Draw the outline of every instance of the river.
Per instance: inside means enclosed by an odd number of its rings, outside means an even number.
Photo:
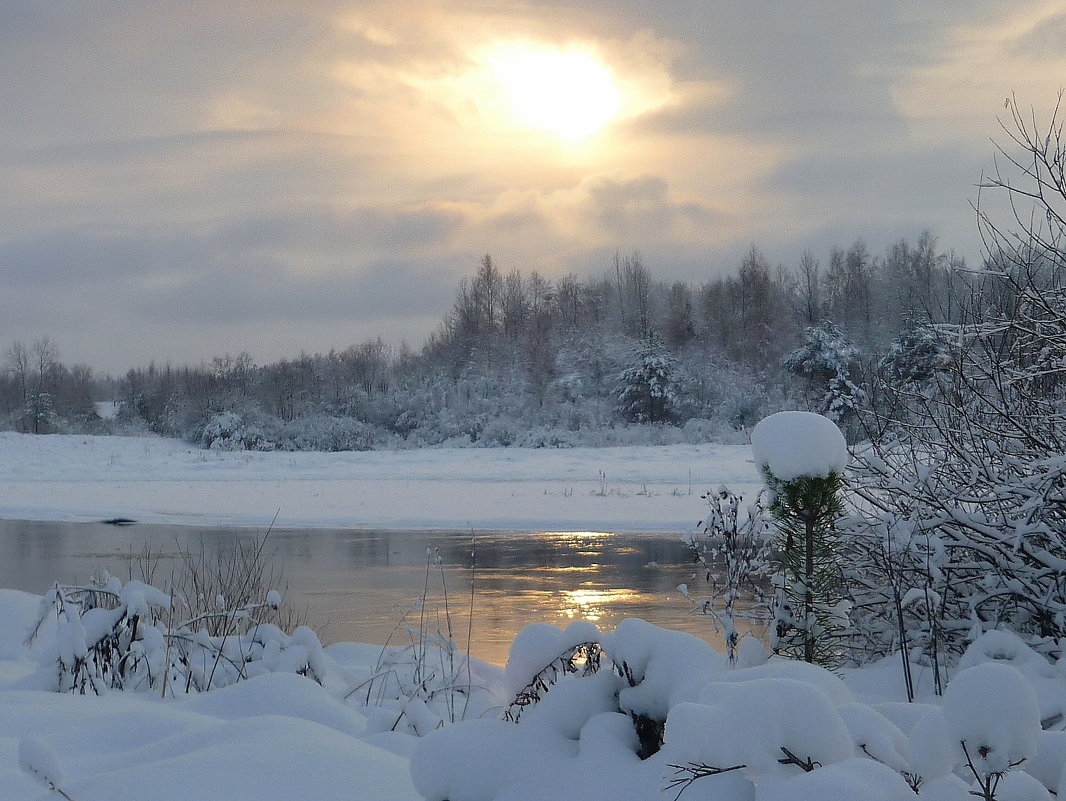
[[[403,644],[411,640],[404,627],[446,633],[450,624],[453,638],[463,647],[479,657],[498,664],[505,663],[510,642],[525,625],[540,621],[562,626],[583,618],[609,630],[626,617],[639,617],[661,626],[687,631],[722,647],[709,617],[695,612],[695,604],[676,589],[679,584],[701,587],[690,552],[677,535],[594,532],[476,532],[274,529],[267,532],[248,529],[23,521],[0,521],[0,586],[42,593],[54,582],[79,583],[106,571],[123,579],[140,578],[146,547],[152,552],[153,583],[164,590],[181,565],[181,552],[205,553],[210,562],[231,551],[238,540],[247,547],[266,534],[264,550],[289,603],[326,643],[344,641]]]

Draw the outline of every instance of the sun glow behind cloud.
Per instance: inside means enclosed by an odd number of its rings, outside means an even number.
[[[484,56],[485,64],[501,84],[515,119],[531,127],[549,131],[568,141],[578,141],[599,130],[616,118],[622,107],[622,93],[611,69],[591,52],[571,49],[563,50],[527,45],[494,45]]]

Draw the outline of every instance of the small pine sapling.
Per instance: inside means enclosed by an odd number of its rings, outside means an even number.
[[[776,522],[781,571],[775,579],[775,625],[772,642],[775,651],[812,663],[831,665],[836,662],[832,643],[841,631],[846,604],[841,598],[835,559],[835,525],[842,512],[842,472],[847,460],[847,446],[841,430],[826,417],[808,412],[782,412],[763,419],[752,432],[752,452],[772,496],[769,509]]]

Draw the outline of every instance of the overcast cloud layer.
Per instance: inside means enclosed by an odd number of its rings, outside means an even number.
[[[1066,77],[1066,8],[1061,1],[770,2],[766,0],[520,2],[453,0],[380,2],[87,0],[46,3],[0,0],[0,285],[0,347],[48,334],[58,341],[64,358],[115,372],[150,360],[195,363],[219,353],[247,350],[260,361],[347,345],[374,335],[418,345],[450,305],[454,283],[488,251],[503,269],[597,275],[608,269],[613,252],[639,249],[656,278],[699,280],[732,268],[753,242],[777,262],[794,263],[805,247],[824,260],[829,247],[862,237],[875,254],[893,240],[931,230],[943,245],[976,260],[981,253],[971,203],[1009,94],[1047,116]],[[514,42],[594,51],[614,73],[625,97],[620,119],[586,141],[570,144],[521,124],[498,103],[478,58],[486,47]]]

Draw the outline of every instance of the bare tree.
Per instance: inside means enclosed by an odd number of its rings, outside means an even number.
[[[799,274],[799,289],[801,301],[801,312],[805,325],[812,326],[821,321],[822,308],[821,287],[821,271],[820,264],[809,250],[805,250],[801,257],[798,268]]]
[[[21,341],[15,340],[9,347],[7,353],[8,370],[14,377],[21,391],[21,400],[24,405],[29,393],[29,375],[31,367],[31,357],[29,349]]]
[[[1000,146],[994,172],[983,180],[977,210],[986,249],[985,266],[968,274],[971,291],[962,324],[940,324],[937,329],[951,359],[946,368],[899,391],[910,412],[899,418],[896,438],[879,444],[859,462],[857,491],[872,514],[867,532],[848,539],[856,545],[861,569],[855,571],[860,629],[883,609],[898,619],[898,634],[889,626],[885,644],[905,638],[936,660],[938,653],[959,654],[980,631],[1003,626],[1022,634],[1037,649],[1060,657],[1066,635],[1066,565],[1060,557],[1066,546],[1066,466],[1060,457],[1066,444],[1066,150],[1057,108],[1045,128],[1037,124],[1034,114],[1022,114],[1011,97],[1006,144]],[[881,554],[882,570],[861,561]],[[896,598],[884,597],[891,587]]]

